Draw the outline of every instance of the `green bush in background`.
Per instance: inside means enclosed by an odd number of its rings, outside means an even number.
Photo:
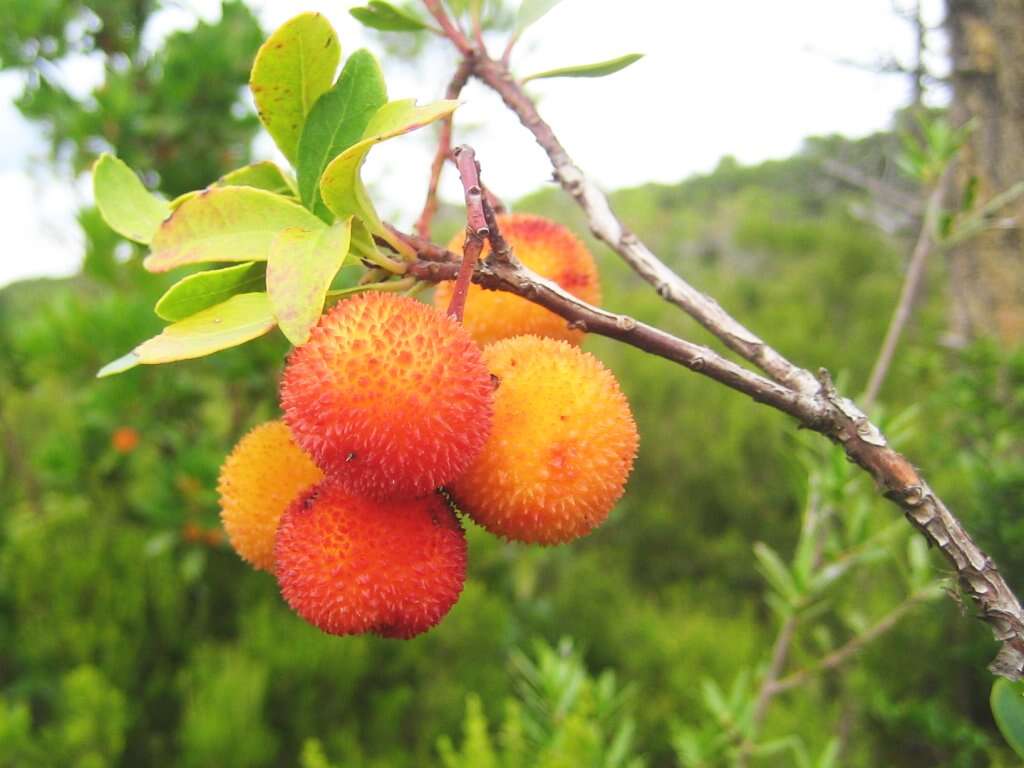
[[[79,216],[87,240],[82,274],[68,280],[24,282],[0,293],[0,766],[495,766],[656,766],[689,764],[685,727],[719,735],[731,688],[742,694],[774,638],[775,624],[751,551],[755,541],[787,554],[794,546],[810,488],[799,437],[789,421],[659,359],[599,338],[586,342],[618,375],[638,417],[642,450],[626,496],[606,526],[569,548],[543,550],[507,545],[469,530],[472,564],[464,596],[439,628],[412,642],[329,637],[302,623],[280,602],[272,576],[252,572],[217,539],[216,474],[224,455],[246,429],[277,414],[276,381],[288,346],[279,335],[209,358],[96,382],[94,371],[160,326],[150,307],[168,283],[142,271],[137,254],[86,210]],[[675,185],[647,185],[615,194],[616,210],[668,262],[801,364],[830,367],[854,390],[865,381],[898,291],[908,244],[856,215],[863,194],[822,175],[821,158],[842,155],[871,170],[896,149],[892,135],[853,142],[834,137],[812,141],[795,157],[747,168],[725,159],[714,173]],[[27,73],[21,109],[49,133],[55,152],[80,169],[99,148],[112,147],[168,195],[202,185],[245,160],[256,122],[235,104],[261,33],[244,4],[225,2],[222,21],[173,34],[156,53],[143,52],[138,36],[159,3],[56,3],[44,15],[36,3],[0,0],[0,63]],[[826,675],[777,699],[765,724],[766,735],[787,741],[757,765],[794,765],[793,745],[822,761],[835,752],[843,765],[960,766],[1012,765],[988,711],[990,640],[948,601],[926,603],[837,675]],[[897,446],[930,462],[925,468],[1014,582],[1024,578],[1024,530],[1012,513],[1024,499],[1020,419],[1024,396],[1024,357],[981,345],[957,353],[937,346],[945,321],[939,280],[934,279],[885,391],[886,412],[923,425]],[[839,580],[822,599],[828,617],[793,653],[809,662],[859,619],[878,614],[903,595],[897,559]],[[598,246],[607,306],[703,341],[696,326]],[[78,49],[105,57],[107,78],[87,105],[46,81],[45,66]],[[871,533],[890,526],[895,514],[861,482],[843,483],[833,497]],[[515,207],[557,218],[584,233],[579,213],[560,193],[542,192]],[[67,36],[83,13],[99,28],[79,40]],[[842,457],[825,452],[814,460],[828,467]]]

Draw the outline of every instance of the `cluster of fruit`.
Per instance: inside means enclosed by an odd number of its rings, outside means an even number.
[[[323,316],[307,342],[291,352],[279,391],[285,420],[261,425],[243,438],[222,466],[219,487],[224,525],[233,547],[248,563],[276,574],[284,600],[303,618],[331,634],[373,633],[406,639],[433,627],[459,599],[466,573],[466,539],[455,508],[492,533],[513,541],[556,545],[586,534],[603,521],[622,494],[636,452],[637,434],[629,406],[613,375],[598,360],[575,346],[583,336],[555,315],[520,298],[471,288],[463,323],[444,314],[451,288],[439,285],[434,299],[440,309],[392,293],[366,292],[337,305]],[[599,294],[595,264],[582,243],[560,225],[533,216],[501,216],[498,222],[520,261],[581,298],[597,302]],[[461,249],[460,237],[449,247]]]

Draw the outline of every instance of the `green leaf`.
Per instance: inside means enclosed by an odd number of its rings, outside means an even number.
[[[375,29],[386,31],[418,31],[428,29],[428,25],[415,14],[404,8],[392,5],[381,0],[370,0],[366,6],[352,8],[349,12],[355,19],[365,26]]]
[[[518,37],[521,32],[544,16],[558,4],[562,0],[523,0],[520,5],[517,14],[514,34]]]
[[[340,43],[330,23],[320,13],[303,13],[286,22],[271,35],[258,51],[251,71],[250,86],[260,119],[284,155],[294,166],[297,147],[305,119],[319,97],[330,87],[341,56]]]
[[[155,314],[168,321],[182,320],[204,309],[221,303],[234,295],[259,290],[265,285],[266,269],[263,263],[247,262],[225,268],[200,272],[187,276],[168,289],[155,305]]]
[[[378,262],[379,250],[375,240],[367,225],[360,218],[354,218],[352,227],[351,244],[350,249],[354,257],[364,260],[374,264]]]
[[[349,252],[352,219],[348,218],[325,229],[315,231],[293,228],[282,230],[272,244],[267,265],[267,289],[279,327],[295,347],[306,342],[311,330],[322,313],[326,294],[336,274],[342,266]]]
[[[999,678],[994,684],[991,691],[990,704],[997,725],[1004,738],[1018,756],[1024,760],[1024,683],[1018,682],[1012,682],[1004,678]]]
[[[140,364],[157,364],[200,357],[247,342],[264,334],[274,327],[275,321],[269,298],[266,293],[237,294],[221,304],[211,307],[165,328],[161,334],[142,343],[127,355],[101,369],[97,376],[103,377],[122,372]]]
[[[278,231],[288,227],[298,227],[314,230],[325,227],[322,221],[293,200],[260,189],[228,186],[208,188],[197,196],[185,201],[159,229],[151,242],[152,253],[144,260],[145,269],[155,272],[162,272],[181,265],[213,261],[230,262],[265,261],[271,244]]]
[[[264,161],[244,166],[228,173],[218,179],[213,186],[247,186],[265,190],[280,195],[297,197],[296,183],[283,170],[274,163],[269,161]]]
[[[301,201],[310,210],[314,209],[319,196],[318,183],[322,172],[330,161],[361,139],[370,119],[387,101],[386,85],[379,65],[373,54],[361,49],[349,57],[336,84],[321,96],[307,118],[298,146],[296,167]]]
[[[383,233],[384,229],[360,178],[360,171],[367,154],[374,145],[390,138],[401,135],[451,114],[459,103],[453,100],[444,100],[417,107],[413,99],[390,102],[379,109],[368,124],[362,140],[346,150],[332,161],[323,172],[320,181],[320,191],[325,204],[339,219],[354,215],[359,216],[373,233]]]
[[[104,220],[114,231],[131,240],[147,245],[161,224],[171,213],[168,203],[149,192],[135,173],[122,161],[112,154],[102,153],[93,166],[93,185],[95,202]]]
[[[786,565],[775,551],[769,546],[761,542],[756,542],[753,549],[760,566],[759,570],[776,592],[788,602],[793,605],[798,604],[800,597],[800,593],[791,573]]]
[[[644,54],[632,53],[617,58],[595,63],[552,69],[531,75],[522,79],[522,84],[535,79],[564,77],[593,78],[601,77],[615,73],[629,66],[642,58]]]

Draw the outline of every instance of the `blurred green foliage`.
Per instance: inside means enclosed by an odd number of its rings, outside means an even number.
[[[459,604],[438,628],[412,642],[328,637],[301,622],[283,606],[271,576],[250,571],[219,538],[215,479],[222,458],[246,428],[277,415],[276,383],[288,346],[279,334],[211,358],[136,371],[98,382],[94,371],[161,326],[150,308],[168,281],[142,271],[137,254],[86,209],[79,216],[87,240],[81,276],[26,282],[0,292],[0,766],[338,766],[689,765],[705,733],[718,738],[722,717],[744,708],[779,624],[753,557],[755,541],[786,558],[795,550],[816,471],[826,478],[824,494],[842,520],[833,537],[885,536],[885,557],[832,582],[792,652],[796,666],[809,663],[904,598],[914,556],[931,577],[946,575],[943,561],[910,552],[911,531],[835,451],[802,438],[789,420],[659,359],[599,338],[586,342],[621,378],[640,425],[640,456],[626,496],[605,526],[570,547],[543,549],[505,544],[470,528],[471,576]],[[911,231],[886,235],[866,217],[866,195],[822,172],[822,159],[838,157],[872,175],[890,167],[900,142],[887,133],[856,142],[831,137],[812,141],[796,157],[746,168],[726,158],[713,173],[674,185],[647,185],[613,195],[618,213],[669,263],[800,364],[829,367],[852,392],[865,381],[897,295]],[[168,195],[203,185],[246,159],[255,122],[237,102],[260,32],[242,3],[226,2],[222,19],[173,34],[152,52],[139,42],[156,3],[34,3],[0,0],[0,57],[26,75],[20,107],[48,131],[56,153],[81,169],[98,150],[110,147]],[[924,603],[847,667],[776,698],[764,723],[767,748],[754,759],[757,766],[821,765],[980,766],[1014,765],[988,714],[990,635],[947,600]],[[882,422],[899,428],[898,446],[916,458],[1015,584],[1024,580],[1024,529],[1014,513],[1024,506],[1024,355],[981,344],[960,352],[937,345],[946,322],[938,262],[883,394]],[[596,243],[607,305],[704,343],[708,336]],[[52,68],[78,54],[103,57],[105,81],[86,101],[58,88]],[[518,205],[586,230],[571,201],[548,189]]]

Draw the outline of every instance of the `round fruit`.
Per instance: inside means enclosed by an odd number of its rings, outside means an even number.
[[[522,335],[484,348],[485,361],[498,381],[491,437],[473,464],[451,487],[457,506],[487,530],[512,540],[544,544],[561,543],[586,534],[603,521],[622,494],[635,457],[638,436],[630,408],[613,375],[594,357],[562,341]]]
[[[569,230],[556,222],[537,216],[521,214],[510,214],[497,216],[499,229],[512,248],[515,256],[526,266],[541,276],[552,280],[577,297],[591,304],[600,303],[600,290],[596,265],[585,245]],[[485,290],[475,285],[470,285],[463,322],[478,344],[486,344],[505,338],[526,334],[532,334],[561,339],[579,345],[584,332],[569,328],[564,319],[548,310],[511,293]],[[451,300],[452,288],[451,283],[441,283],[435,291],[435,306],[444,311]],[[461,254],[465,237],[463,230],[448,245],[448,249]],[[485,244],[481,259],[489,253],[489,244]]]
[[[218,485],[222,522],[231,545],[242,558],[258,569],[272,571],[274,537],[281,514],[299,493],[322,479],[322,472],[295,443],[286,425],[280,421],[271,421],[255,427],[239,441],[221,467]]]
[[[340,303],[322,318],[308,342],[292,352],[283,376],[280,395],[285,417],[297,441],[323,469],[356,493],[379,498],[411,497],[426,494],[461,474],[483,446],[490,429],[493,400],[493,385],[479,348],[460,324],[412,298],[370,291]]]
[[[293,502],[282,518],[275,543],[276,573],[283,598],[302,618],[330,634],[345,635],[372,632],[385,637],[410,638],[435,626],[457,601],[463,587],[466,570],[466,539],[460,523],[443,497],[436,493],[415,499],[380,501],[354,495],[329,478]]]

